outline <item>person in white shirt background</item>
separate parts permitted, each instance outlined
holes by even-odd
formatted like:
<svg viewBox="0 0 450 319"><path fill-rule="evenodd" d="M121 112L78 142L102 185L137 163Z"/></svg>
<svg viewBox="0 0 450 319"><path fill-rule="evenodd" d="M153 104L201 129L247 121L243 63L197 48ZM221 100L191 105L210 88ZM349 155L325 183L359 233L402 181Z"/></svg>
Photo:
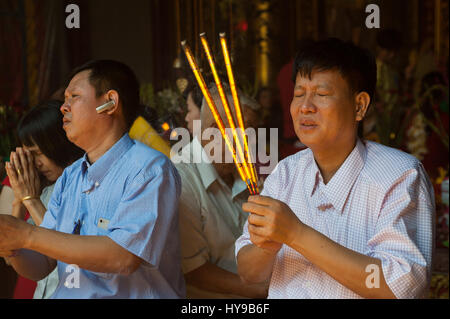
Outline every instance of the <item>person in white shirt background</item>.
<svg viewBox="0 0 450 319"><path fill-rule="evenodd" d="M238 176L234 163L225 163L225 143L217 127L214 117L203 99L200 115L201 126L198 130L194 129L194 138L185 148L190 148L189 152L183 149L177 158L172 157L181 178L182 190L179 203L179 224L181 241L182 267L186 282L186 294L188 299L209 298L264 298L267 294L268 283L246 284L242 282L237 274L237 268L234 253L234 243L241 234L247 215L241 208L249 194L245 184ZM240 97L246 128L257 128L257 111L259 107L258 103L241 93ZM214 84L210 86L211 96L222 118L225 119L225 112L217 89ZM234 109L231 91L226 87L226 93L234 116ZM216 128L216 134L211 141L207 136L210 128ZM221 155L216 153L222 151Z"/></svg>
<svg viewBox="0 0 450 319"><path fill-rule="evenodd" d="M265 183L261 195L250 196L242 209L250 213L242 235L236 242L235 249L239 274L244 281L254 283L270 280L268 298L419 298L425 295L430 284L434 231L434 216L435 206L433 188L421 163L414 157L401 151L358 138L357 131L373 98L376 84L376 63L370 53L352 44L334 38L322 41L305 43L299 50L293 67L294 95L291 105L291 114L297 138L309 148L280 161Z"/></svg>

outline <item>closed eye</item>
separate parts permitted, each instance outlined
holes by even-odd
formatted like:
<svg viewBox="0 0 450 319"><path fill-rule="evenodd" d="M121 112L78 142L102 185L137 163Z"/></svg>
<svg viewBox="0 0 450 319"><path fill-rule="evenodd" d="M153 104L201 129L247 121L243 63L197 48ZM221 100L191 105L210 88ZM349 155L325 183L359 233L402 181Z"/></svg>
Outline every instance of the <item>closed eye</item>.
<svg viewBox="0 0 450 319"><path fill-rule="evenodd" d="M72 94L74 95L66 96L65 99L66 104L68 100L69 101L76 97L78 97L78 95Z"/></svg>

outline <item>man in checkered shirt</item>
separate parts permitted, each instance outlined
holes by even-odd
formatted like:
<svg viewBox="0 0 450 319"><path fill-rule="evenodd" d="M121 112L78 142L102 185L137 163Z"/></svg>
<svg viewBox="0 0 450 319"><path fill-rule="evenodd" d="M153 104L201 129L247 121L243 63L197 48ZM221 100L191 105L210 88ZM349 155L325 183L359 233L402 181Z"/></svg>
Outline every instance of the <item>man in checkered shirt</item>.
<svg viewBox="0 0 450 319"><path fill-rule="evenodd" d="M255 283L270 280L269 298L419 298L425 296L430 281L434 232L434 215L435 207L433 189L421 163L411 155L373 142L361 140L358 136L358 126L363 119L374 95L376 80L376 62L367 51L336 39L329 39L324 41L304 43L295 59L293 72L294 96L291 105L291 114L297 136L308 148L281 161L266 181L261 195L249 197L242 209L250 213L242 235L236 242L236 254L239 274L244 281Z"/></svg>

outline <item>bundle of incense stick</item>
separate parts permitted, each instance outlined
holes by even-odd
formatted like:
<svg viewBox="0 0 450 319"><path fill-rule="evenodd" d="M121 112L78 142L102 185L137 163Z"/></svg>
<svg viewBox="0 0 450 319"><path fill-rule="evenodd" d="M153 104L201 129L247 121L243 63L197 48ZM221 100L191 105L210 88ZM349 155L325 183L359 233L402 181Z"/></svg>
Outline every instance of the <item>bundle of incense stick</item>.
<svg viewBox="0 0 450 319"><path fill-rule="evenodd" d="M251 194L259 194L258 181L258 177L251 156L245 134L245 130L239 98L232 69L226 41L225 33L220 33L220 40L226 67L236 115L238 121L239 129L237 129L231 112L227 97L225 93L214 63L206 37L205 32L199 35L210 66L219 95L225 111L229 126L233 133L233 140L226 134L224 123L222 120L199 68L186 41L182 41L181 44L186 55L189 63L205 99L211 111L221 133L232 156L241 178L246 184ZM236 144L237 153L232 144L234 140Z"/></svg>

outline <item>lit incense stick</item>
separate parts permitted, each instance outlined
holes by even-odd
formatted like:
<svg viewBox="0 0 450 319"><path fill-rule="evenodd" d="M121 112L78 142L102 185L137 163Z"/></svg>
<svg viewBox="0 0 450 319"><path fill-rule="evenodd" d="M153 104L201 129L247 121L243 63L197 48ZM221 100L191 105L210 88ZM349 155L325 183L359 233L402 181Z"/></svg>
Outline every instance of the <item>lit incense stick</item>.
<svg viewBox="0 0 450 319"><path fill-rule="evenodd" d="M246 177L252 179L252 186L256 188L256 181L254 180L246 159L240 139L237 135L236 128L231 111L229 105L227 97L225 93L220 79L217 72L214 61L212 57L205 33L200 34L201 41L209 63L219 94L221 100L228 120L229 125L233 133L233 137L236 143L237 151L240 159L243 164L246 175ZM256 189L253 190L256 192Z"/></svg>
<svg viewBox="0 0 450 319"><path fill-rule="evenodd" d="M221 133L225 141L227 146L233 157L234 162L238 170L240 176L242 180L246 183L250 193L254 193L251 186L251 180L246 178L241 163L237 160L236 153L230 140L228 135L226 134L224 125L222 120L213 101L209 91L201 74L189 47L186 43L186 41L182 41L181 44L186 55L191 68L193 72L206 101L211 111Z"/></svg>
<svg viewBox="0 0 450 319"><path fill-rule="evenodd" d="M230 59L227 46L225 33L220 33L220 39L221 45L226 67L230 85L230 90L231 90L237 118L239 126L241 130L242 138L244 141L244 148L247 155L247 159L251 170L252 181L256 186L256 190L259 194L258 183L258 179L257 175L248 145L244 132L245 132L245 128L238 95L235 82Z"/></svg>

